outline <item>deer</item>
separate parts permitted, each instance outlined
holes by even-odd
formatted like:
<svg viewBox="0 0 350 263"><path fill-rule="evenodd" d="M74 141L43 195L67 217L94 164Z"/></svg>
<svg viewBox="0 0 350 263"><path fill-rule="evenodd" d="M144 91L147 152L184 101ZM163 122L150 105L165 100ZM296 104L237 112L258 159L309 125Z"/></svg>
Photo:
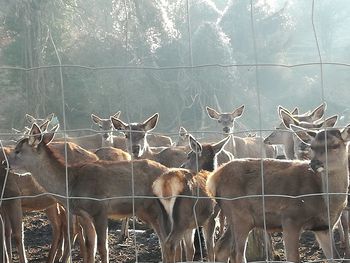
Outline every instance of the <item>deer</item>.
<svg viewBox="0 0 350 263"><path fill-rule="evenodd" d="M310 129L331 128L335 126L339 115L335 115L331 117L327 118L323 121L318 121L311 123L299 121L283 109L281 109L280 114L282 121L286 128L292 133L294 132L290 129L290 125L292 125ZM338 229L340 234L340 238L342 245L345 249L346 258L350 256L350 242L348 232L349 234L349 228L348 211L344 210L341 216L341 220L338 224ZM294 152L297 159L303 160L307 160L311 159L312 154L309 145L307 144L297 136L293 135Z"/></svg>
<svg viewBox="0 0 350 263"><path fill-rule="evenodd" d="M191 151L188 155L188 158L181 168L173 168L159 177L153 184L153 191L160 200L168 214L171 224L171 229L165 241L164 248L164 262L172 263L175 259L176 246L184 239L186 250L186 261L193 261L194 254L193 237L193 230L199 226L203 226L208 254L208 258L211 262L214 258L213 249L215 222L215 218L218 211L214 211L215 204L208 196L206 192L205 183L209 173L215 169L217 165L216 156L223 148L230 138L228 137L215 144L201 144L191 135L189 135L189 140ZM198 196L202 199L181 197L182 196ZM194 215L195 210L196 216Z"/></svg>
<svg viewBox="0 0 350 263"><path fill-rule="evenodd" d="M126 150L126 141L125 137L117 136L113 136L112 131L113 133L113 125L111 119L111 117L119 119L121 113L119 110L119 112L113 115L109 118L107 119L103 119L94 114L91 114L91 117L94 122L99 125L100 129L105 132L103 136L107 138L112 142L110 145L105 145L108 146L112 146ZM152 147L168 147L172 145L172 141L170 137L158 134L151 133L147 133L147 140L151 148ZM113 138L118 140L117 141L113 140Z"/></svg>
<svg viewBox="0 0 350 263"><path fill-rule="evenodd" d="M338 115L334 115L323 120L319 121L311 122L301 121L294 117L287 111L281 108L279 112L279 115L285 128L292 135L293 143L293 149L296 159L304 160L309 160L311 157L311 149L301 140L300 140L298 136L294 135L293 131L290 129L290 125L292 125L310 129L330 128L334 127L338 119Z"/></svg>
<svg viewBox="0 0 350 263"><path fill-rule="evenodd" d="M30 172L35 179L46 191L56 195L57 200L66 208L66 176L68 176L69 190L69 198L69 209L67 213L91 219L97 235L97 248L103 263L109 262L107 233L108 229L107 218L123 218L133 215L133 209L136 216L151 226L157 234L162 248L164 240L164 231L167 219L163 208L157 198L143 198L146 196L153 197L152 184L155 179L169 169L164 166L151 160L138 160L113 162L100 160L90 163L76 163L67 167L64 161L50 145L56 132L52 131L42 134L39 125L33 124L29 138L24 138L17 143L15 148L8 157L10 170L14 173L21 174ZM87 262L94 262L96 246L87 248ZM134 186L129 177L133 178ZM66 175L66 168L69 173ZM141 199L136 196L143 196Z"/></svg>
<svg viewBox="0 0 350 263"><path fill-rule="evenodd" d="M22 211L39 211L44 210L51 224L53 232L53 238L48 257L47 262L53 262L61 257L64 262L68 258L66 226L66 216L65 211L62 206L58 205L56 199L49 195L46 195L33 198L25 198L8 200L4 201L2 211L5 215L5 234L8 254L12 263L11 236L13 232L15 242L19 255L20 262L27 262L23 242L23 238ZM5 197L33 196L45 193L44 189L30 176L17 176L13 174L9 174L5 188ZM78 160L88 162L92 162L98 160L97 156L77 146L77 148L68 143L67 146L67 162L73 162ZM64 146L60 143L53 143L53 147L60 152L61 155L64 156ZM12 150L9 148L4 148L0 153L0 160L5 160L3 153L8 153ZM4 166L0 172L3 179L5 178L6 171ZM63 239L65 242L65 248L63 251L59 249Z"/></svg>
<svg viewBox="0 0 350 263"><path fill-rule="evenodd" d="M219 112L212 108L207 106L206 109L208 115L211 119L216 120L221 127L224 134L224 136L230 135L231 139L225 149L233 154L234 158L266 158L266 157L270 158L277 157L276 151L274 147L263 142L263 138L257 136L251 137L243 137L233 136L235 120L243 115L245 107L245 105L241 105L231 112ZM269 235L268 243L264 242L264 233L259 230L254 230L249 240L249 260L262 260L265 250L261 248L265 245L269 247L268 256L273 256L278 255L273 251L271 238ZM224 221L222 213L221 215L220 236L223 230L223 223Z"/></svg>
<svg viewBox="0 0 350 263"><path fill-rule="evenodd" d="M160 114L156 113L144 121L139 123L132 123L128 124L117 118L111 117L111 120L115 129L123 132L127 140L127 149L130 154L136 159L148 159L156 161L168 167L180 167L186 159L187 155L183 148L179 147L166 147L157 152L149 146L147 137L148 133L154 129L158 123L159 115Z"/></svg>
<svg viewBox="0 0 350 263"><path fill-rule="evenodd" d="M227 145L226 149L233 154L234 158L259 157L268 157L273 158L275 154L274 147L264 144L262 138L257 136L251 137L252 136L243 138L231 135L232 139ZM218 112L214 109L208 106L206 108L207 113L210 118L217 121L222 128L225 137L233 132L234 126L234 122L237 118L241 117L244 111L245 106L241 104L241 106L235 109L231 112L226 112L222 113Z"/></svg>
<svg viewBox="0 0 350 263"><path fill-rule="evenodd" d="M289 126L285 126L285 125L282 121L276 128L273 132L264 139L264 143L270 145L283 145L285 150L285 154L287 159L295 159L296 155L294 151L294 144L293 133L287 130ZM300 122L305 123L313 123L319 121L324 115L327 105L326 103L322 103L313 110L307 112L303 114L299 114L298 108L296 108L291 112L282 106L278 106L277 111L281 119L280 113L282 110L287 113Z"/></svg>
<svg viewBox="0 0 350 263"><path fill-rule="evenodd" d="M298 247L300 233L305 230L313 231L327 259L333 259L332 253L335 249L334 244L330 238L334 227L347 203L347 198L349 182L347 143L350 139L350 124L342 130L336 129L330 129L314 131L290 125L294 132L312 148L312 161L294 160L260 159L236 159L220 167L210 175L207 181L207 189L209 193L216 201L225 215L229 226L228 231L225 237L229 237L230 242L220 242L224 247L215 249L217 251L229 249L232 262L245 262L246 241L249 233L253 228L262 228L266 227L268 231L282 231L285 247L287 261L294 262L300 262ZM262 207L262 172L264 182L265 208ZM337 193L331 196L327 193Z"/></svg>

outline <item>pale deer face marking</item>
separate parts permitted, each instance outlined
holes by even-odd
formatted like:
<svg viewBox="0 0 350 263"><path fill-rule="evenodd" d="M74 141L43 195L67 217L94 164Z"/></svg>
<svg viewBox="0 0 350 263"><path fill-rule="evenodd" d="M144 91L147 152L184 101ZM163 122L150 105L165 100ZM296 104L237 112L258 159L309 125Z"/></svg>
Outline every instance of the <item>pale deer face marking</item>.
<svg viewBox="0 0 350 263"><path fill-rule="evenodd" d="M207 106L206 109L208 116L212 119L217 120L217 121L222 128L223 132L226 134L233 132L234 124L234 120L242 115L244 110L245 105L242 105L230 113L220 113L213 109Z"/></svg>
<svg viewBox="0 0 350 263"><path fill-rule="evenodd" d="M229 136L225 138L217 143L211 144L206 144L202 145L189 133L189 142L191 150L187 156L187 160L180 166L182 167L196 172L203 169L203 170L212 171L216 169L217 163L216 155L222 150L227 143L230 138Z"/></svg>
<svg viewBox="0 0 350 263"><path fill-rule="evenodd" d="M144 152L148 146L146 138L147 132L152 130L156 127L158 120L160 114L157 113L141 123L135 123L127 124L117 118L111 117L112 122L115 129L122 131L125 135L127 140L127 147L130 154L137 158L142 156Z"/></svg>
<svg viewBox="0 0 350 263"><path fill-rule="evenodd" d="M110 140L113 130L113 125L111 119L112 118L106 119L101 118L94 114L91 114L91 117L94 123L96 123L99 127L102 132L103 130L102 138L106 141ZM119 118L121 111L118 111L117 113L112 116L115 118Z"/></svg>
<svg viewBox="0 0 350 263"><path fill-rule="evenodd" d="M346 145L350 138L350 126L348 125L342 132L337 129L332 129L324 130L317 132L305 129L292 125L291 124L291 128L295 133L304 143L309 145L312 151L311 156L311 166L315 171L328 165L328 167L338 167L339 162L343 161L347 162L347 154Z"/></svg>
<svg viewBox="0 0 350 263"><path fill-rule="evenodd" d="M51 131L43 134L39 126L34 123L29 133L29 138L24 138L19 141L9 155L8 158L10 169L15 173L21 174L25 174L29 171L34 167L39 167L42 161L40 158L40 152L43 150L39 147L47 144L51 142L54 136L54 133L59 129L59 125L55 126Z"/></svg>

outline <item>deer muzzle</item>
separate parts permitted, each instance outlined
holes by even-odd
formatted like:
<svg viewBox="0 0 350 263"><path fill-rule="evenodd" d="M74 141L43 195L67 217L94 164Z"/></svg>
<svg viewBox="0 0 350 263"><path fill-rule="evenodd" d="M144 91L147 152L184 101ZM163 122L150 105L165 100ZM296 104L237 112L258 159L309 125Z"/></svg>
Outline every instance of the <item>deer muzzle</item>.
<svg viewBox="0 0 350 263"><path fill-rule="evenodd" d="M132 145L132 152L133 156L138 157L140 156L140 149L141 149L140 145Z"/></svg>
<svg viewBox="0 0 350 263"><path fill-rule="evenodd" d="M230 127L224 127L223 130L223 132L227 134L230 133Z"/></svg>
<svg viewBox="0 0 350 263"><path fill-rule="evenodd" d="M313 159L310 161L310 165L313 171L318 172L319 172L323 171L324 167L324 164L320 161L316 159Z"/></svg>

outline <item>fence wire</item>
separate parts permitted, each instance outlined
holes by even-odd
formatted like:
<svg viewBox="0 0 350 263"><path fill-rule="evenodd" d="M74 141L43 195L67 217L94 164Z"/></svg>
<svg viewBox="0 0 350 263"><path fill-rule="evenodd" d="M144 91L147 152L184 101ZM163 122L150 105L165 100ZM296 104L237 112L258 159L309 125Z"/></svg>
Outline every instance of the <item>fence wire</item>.
<svg viewBox="0 0 350 263"><path fill-rule="evenodd" d="M257 41L254 22L254 1L250 0L250 19L252 35L252 40L254 52L254 63L240 64L219 64L217 63L196 65L193 59L190 6L189 0L186 0L186 10L188 38L189 62L188 66L159 67L139 66L111 66L95 67L61 63L61 58L55 44L55 40L50 33L50 40L54 47L58 63L55 65L46 65L25 68L21 67L0 66L0 70L6 70L27 72L31 71L56 68L59 68L61 96L62 103L63 129L58 132L63 134L64 141L67 142L66 138L66 134L73 131L89 131L95 133L103 133L92 129L82 129L66 130L66 120L65 103L63 69L68 69L77 68L92 71L123 71L136 70L153 71L176 70L182 69L187 70L215 68L237 68L242 67L253 68L255 71L255 90L257 98L258 117L259 129L248 129L232 132L231 135L243 135L248 132L256 132L262 137L263 133L274 131L269 129L263 129L262 118L260 87L260 75L259 70L262 68L273 67L290 69L304 67L313 67L318 66L320 69L320 86L322 102L326 103L323 66L327 65L345 67L350 67L349 63L331 62L323 61L321 54L317 32L314 19L315 7L315 1L312 0L311 13L311 20L315 43L319 61L307 63L290 64L268 63L259 63L259 54L256 45ZM133 233L134 233L135 261L139 262L139 255L137 243L136 228L136 216L135 199L153 199L157 197L149 196L135 195L135 188L134 167L131 161L131 182L132 187L130 196L118 196L101 198L70 196L68 168L68 158L67 147L65 143L64 152L66 165L65 190L65 195L60 195L56 193L43 193L35 195L12 197L8 198L4 196L9 167L7 161L7 171L5 181L1 191L0 206L6 201L27 198L35 198L49 195L66 200L66 205L67 211L70 211L70 204L69 200L83 199L101 202L111 200L128 198L132 199ZM326 196L327 204L328 221L330 222L330 216L329 197L333 195L340 195L343 193L335 193L329 192L328 177L328 170L327 165L325 170L326 174L326 192L322 193L308 194L295 196L285 195L273 195L265 194L264 183L264 165L261 160L261 195L250 195L232 198L219 197L216 199L230 201L253 198L261 198L262 201L264 228L266 234L267 232L265 204L265 199L270 197L296 199L317 196ZM193 209L197 231L200 227L197 220L196 207L199 200L209 197L200 196L200 189L197 185L196 195L175 195L168 198L182 197L196 200ZM130 1L124 0L124 5L126 16L125 44L128 52L129 41L128 34L128 6L130 6ZM271 260L268 256L268 244L267 235L265 234L265 253L266 257L264 261L254 261L257 262L282 262ZM223 134L216 131L190 131L191 134ZM70 258L72 263L72 249L70 231L68 231L69 239L68 237ZM329 223L330 242L333 243L333 236L331 227ZM205 257L200 245L200 260L204 261ZM197 172L200 170L199 157L198 155L196 160ZM126 113L126 118L129 124L132 122L131 116ZM168 132L163 134L173 137L178 133ZM0 133L0 137L7 136L12 136L12 133ZM332 249L332 260L337 261L334 257L334 252ZM70 224L70 217L67 215L68 227ZM263 150L260 146L260 155L263 156ZM315 262L323 262L323 260L316 260ZM149 132L152 134L160 134L155 132ZM198 241L202 243L200 236ZM2 140L0 144L3 149ZM3 151L5 158L7 154ZM326 154L327 157L327 148L325 148ZM322 119L325 120L325 114Z"/></svg>

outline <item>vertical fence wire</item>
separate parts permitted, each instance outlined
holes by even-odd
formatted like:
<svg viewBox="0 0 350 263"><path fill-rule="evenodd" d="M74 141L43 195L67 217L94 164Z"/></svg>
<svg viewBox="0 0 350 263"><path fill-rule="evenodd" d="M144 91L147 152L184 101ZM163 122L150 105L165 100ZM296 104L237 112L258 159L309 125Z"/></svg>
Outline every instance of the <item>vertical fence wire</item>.
<svg viewBox="0 0 350 263"><path fill-rule="evenodd" d="M251 28L255 63L251 65L255 67L255 88L257 96L257 100L259 115L259 127L258 131L261 137L263 131L262 126L262 118L260 94L260 80L259 69L263 66L277 66L290 68L297 65L280 65L276 64L270 65L259 63L258 51L257 49L254 14L254 7L253 0L250 0L250 12ZM324 63L322 58L314 19L315 9L315 1L312 0L311 21L316 46L318 54L319 62L313 63L300 64L299 66L310 65L320 66L320 85L322 100L325 104L324 78L323 67L324 64L341 64L339 63ZM189 0L186 0L186 13L187 21L189 57L190 65L184 68L192 70L196 68L209 67L215 66L223 67L246 66L244 65L199 65L195 66L193 62L192 43L190 13L190 7ZM66 123L65 100L64 89L63 68L73 66L71 65L63 65L58 51L50 31L50 40L54 48L58 62L58 67L60 75L60 82L62 106L63 126L63 130L66 131ZM136 227L135 198L142 198L135 195L135 182L133 164L131 162L132 198L133 224L135 252L136 262L138 262L138 252L136 234ZM66 196L67 216L68 226L70 225L69 210L69 198L68 172L66 134L64 133L65 145L64 151L66 166L66 190ZM261 166L262 198L264 229L266 234L267 227L266 224L265 205L264 170L263 161L261 161ZM328 217L328 222L331 222L330 213L330 198L328 176L328 169L326 165L325 173L326 201ZM128 50L128 13L126 0L124 0L124 4L126 15L126 25L125 34L126 50ZM197 186L197 194L195 204L193 208L196 224L196 228L199 229L195 208L199 199L199 189ZM4 192L8 174L8 169L7 171L0 198L0 208L3 204ZM70 259L72 262L72 247L70 233L68 228L68 236ZM267 236L265 233L265 245L266 261L269 261L268 254ZM329 234L330 242L333 243L333 232L329 223ZM155 70L170 69L165 67L161 68L149 68L145 67L137 69L146 69ZM201 261L204 258L202 249L200 245ZM196 160L197 170L199 170L198 155ZM87 67L95 71L105 68L95 68ZM328 156L327 147L325 147L326 157L326 164ZM332 259L334 259L334 254L333 247L331 247ZM263 157L263 150L260 146L260 153ZM115 71L124 68L114 67ZM30 69L20 69L26 71L36 69L32 68ZM17 71L20 68L11 68ZM3 146L0 139L0 144L3 150ZM180 67L174 67L175 70ZM3 68L9 68L11 67L0 67ZM200 243L202 238L199 237ZM6 155L4 151L5 159ZM128 119L130 119L128 114ZM130 0L129 5L130 8Z"/></svg>
<svg viewBox="0 0 350 263"><path fill-rule="evenodd" d="M325 170L322 174L322 192L326 191L325 201L327 210L327 214L329 230L329 241L331 245L330 247L331 251L331 260L333 260L335 251L333 245L334 243L333 230L331 226L330 205L329 184L328 157L327 140L327 136L325 136L325 161L326 165ZM315 13L315 0L312 0L311 15L312 30L314 35L315 43L319 60L320 74L320 85L322 102L325 103L324 81L323 66L323 62L319 44L315 23L314 17ZM325 119L325 114L323 117L323 122ZM325 128L326 133L327 135L327 128ZM350 233L345 233L348 234Z"/></svg>
<svg viewBox="0 0 350 263"><path fill-rule="evenodd" d="M72 252L71 235L70 231L71 224L74 222L70 222L70 204L69 191L69 187L68 160L67 143L66 126L66 122L65 101L64 87L63 72L62 67L61 58L59 54L54 40L51 33L51 31L49 28L49 34L50 40L54 48L57 59L60 66L59 65L60 84L61 94L62 106L63 126L64 132L63 137L64 135L64 148L65 170L65 183L66 187L65 191L66 199L66 206L67 216L66 214L67 220L67 232L68 240L65 242L68 242L69 246L68 246L70 258L70 262L72 262Z"/></svg>
<svg viewBox="0 0 350 263"><path fill-rule="evenodd" d="M189 58L191 77L190 79L193 79L193 64L194 66L193 59L192 40L191 25L190 4L190 0L186 0L186 14L187 24L188 40L189 38L188 44ZM196 228L198 235L198 239L201 262L203 262L204 258L204 255L202 247L202 239L200 229L200 224L199 226L196 210L197 205L198 205L200 193L200 188L199 183L198 181L196 188L196 200L193 206L193 212ZM196 168L198 174L199 170L198 155L199 151L196 151Z"/></svg>
<svg viewBox="0 0 350 263"><path fill-rule="evenodd" d="M268 261L269 250L267 229L266 220L265 194L265 190L264 169L264 165L263 161L264 159L263 150L263 146L264 145L260 144L260 156L262 157L260 162L261 176L261 182L262 200L263 222L264 235L265 255L265 260ZM262 123L261 108L260 89L260 85L259 78L260 80L259 71L259 66L255 66L255 90L257 95L258 115L259 131L259 135L262 139ZM256 42L256 38L254 18L254 9L253 0L250 0L250 14L252 38L254 54L254 58L255 64L258 64L258 54Z"/></svg>

